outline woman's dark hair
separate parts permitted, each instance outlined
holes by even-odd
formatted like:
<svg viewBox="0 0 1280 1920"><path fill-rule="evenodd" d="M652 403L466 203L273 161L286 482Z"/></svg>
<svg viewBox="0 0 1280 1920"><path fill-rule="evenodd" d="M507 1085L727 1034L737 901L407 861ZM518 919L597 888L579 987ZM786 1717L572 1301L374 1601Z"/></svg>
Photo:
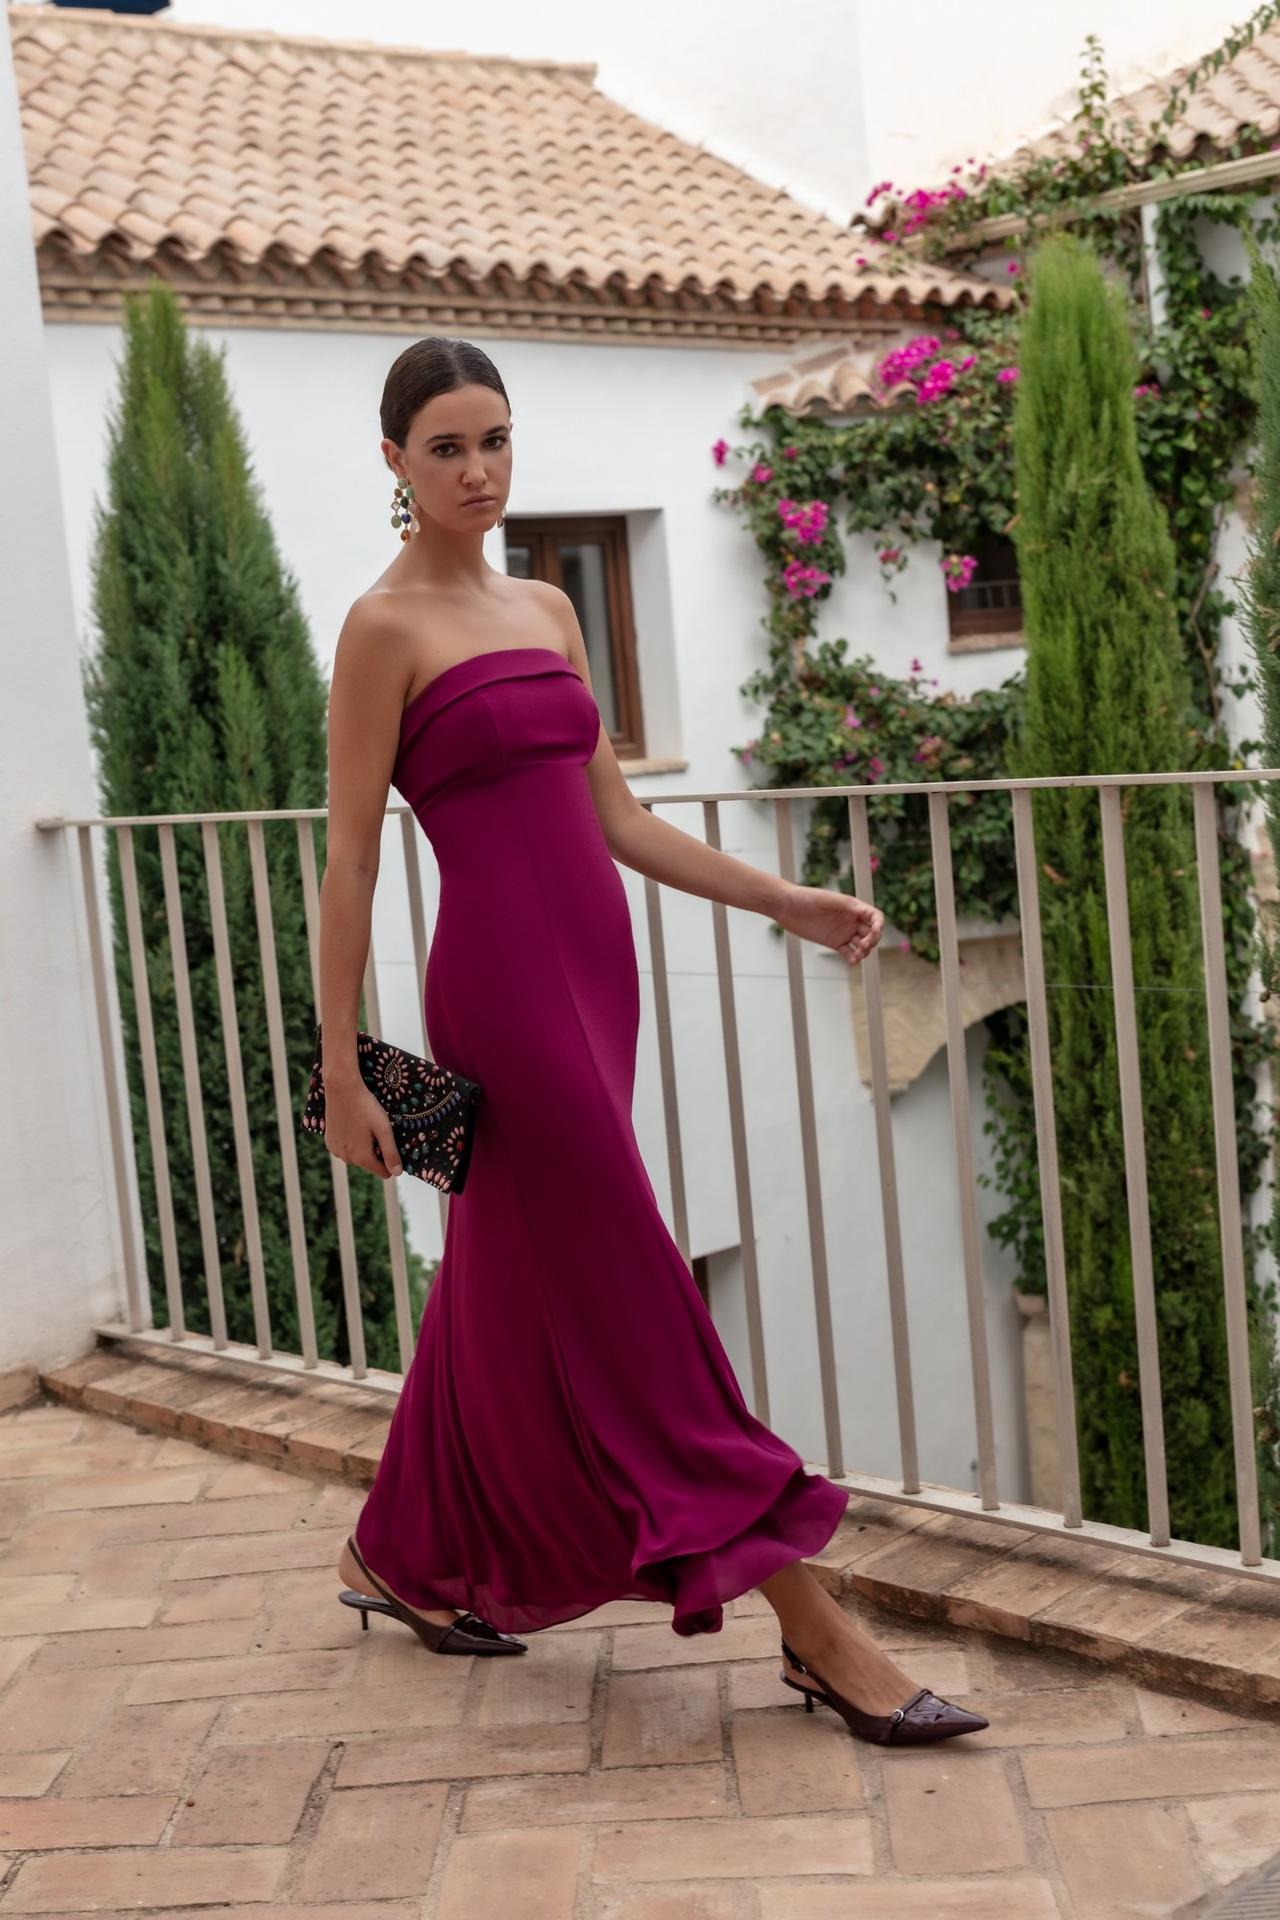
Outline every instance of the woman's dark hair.
<svg viewBox="0 0 1280 1920"><path fill-rule="evenodd" d="M429 336L412 343L394 361L386 377L380 407L381 433L401 447L405 445L412 420L421 407L435 397L469 384L480 384L496 391L510 405L503 382L491 359L480 347L468 341L445 336Z"/></svg>

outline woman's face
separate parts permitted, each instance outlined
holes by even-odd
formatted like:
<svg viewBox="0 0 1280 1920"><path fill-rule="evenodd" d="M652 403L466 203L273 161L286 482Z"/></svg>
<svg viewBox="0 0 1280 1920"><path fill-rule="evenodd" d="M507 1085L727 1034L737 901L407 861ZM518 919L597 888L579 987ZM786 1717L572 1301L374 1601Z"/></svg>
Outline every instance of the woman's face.
<svg viewBox="0 0 1280 1920"><path fill-rule="evenodd" d="M420 519L433 520L449 530L482 530L495 524L508 499L511 473L511 424L509 410L501 395L484 385L470 383L427 401L413 417L403 450L384 437L381 448L398 477L411 483Z"/></svg>

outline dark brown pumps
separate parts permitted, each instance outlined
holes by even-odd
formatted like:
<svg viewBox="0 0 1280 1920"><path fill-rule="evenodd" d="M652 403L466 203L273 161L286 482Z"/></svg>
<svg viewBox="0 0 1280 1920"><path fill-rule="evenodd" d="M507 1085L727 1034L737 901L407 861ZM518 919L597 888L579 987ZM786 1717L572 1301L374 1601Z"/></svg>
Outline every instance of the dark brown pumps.
<svg viewBox="0 0 1280 1920"><path fill-rule="evenodd" d="M783 1669L779 1674L784 1683L805 1696L805 1712L812 1712L815 1697L838 1712L855 1735L875 1744L924 1744L987 1728L990 1723L985 1717L954 1706L925 1688L921 1688L901 1706L886 1716L867 1713L828 1686L783 1640L781 1644L784 1657L794 1668L809 1675L816 1684L811 1688L791 1678Z"/></svg>
<svg viewBox="0 0 1280 1920"><path fill-rule="evenodd" d="M399 1620L410 1627L431 1651L443 1654L512 1654L527 1651L527 1643L494 1627L473 1613L463 1612L452 1624L444 1625L423 1619L415 1610L400 1601L368 1567L358 1550L353 1534L348 1541L348 1547L357 1565L383 1597L379 1598L348 1588L341 1589L338 1596L341 1603L360 1609L363 1630L367 1630L369 1612L380 1613Z"/></svg>

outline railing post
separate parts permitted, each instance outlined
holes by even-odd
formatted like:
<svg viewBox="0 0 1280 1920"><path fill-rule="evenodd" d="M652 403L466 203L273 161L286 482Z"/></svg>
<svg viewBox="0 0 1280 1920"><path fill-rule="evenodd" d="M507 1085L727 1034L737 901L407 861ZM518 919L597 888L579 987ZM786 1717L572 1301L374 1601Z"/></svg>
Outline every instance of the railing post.
<svg viewBox="0 0 1280 1920"><path fill-rule="evenodd" d="M858 965L865 997L888 1287L903 1491L919 1492L920 1484L901 1224L880 976L880 954L877 946ZM850 839L856 895L870 905L875 904L866 795L860 794L849 796Z"/></svg>

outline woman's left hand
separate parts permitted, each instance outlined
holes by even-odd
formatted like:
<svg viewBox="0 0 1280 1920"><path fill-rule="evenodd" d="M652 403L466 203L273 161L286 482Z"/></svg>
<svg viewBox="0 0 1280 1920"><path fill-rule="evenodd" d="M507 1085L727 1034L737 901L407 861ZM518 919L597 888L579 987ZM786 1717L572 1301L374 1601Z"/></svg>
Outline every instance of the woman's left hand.
<svg viewBox="0 0 1280 1920"><path fill-rule="evenodd" d="M795 885L791 890L782 909L772 916L784 929L837 951L852 965L858 964L879 942L884 926L884 912L855 897L833 889Z"/></svg>

